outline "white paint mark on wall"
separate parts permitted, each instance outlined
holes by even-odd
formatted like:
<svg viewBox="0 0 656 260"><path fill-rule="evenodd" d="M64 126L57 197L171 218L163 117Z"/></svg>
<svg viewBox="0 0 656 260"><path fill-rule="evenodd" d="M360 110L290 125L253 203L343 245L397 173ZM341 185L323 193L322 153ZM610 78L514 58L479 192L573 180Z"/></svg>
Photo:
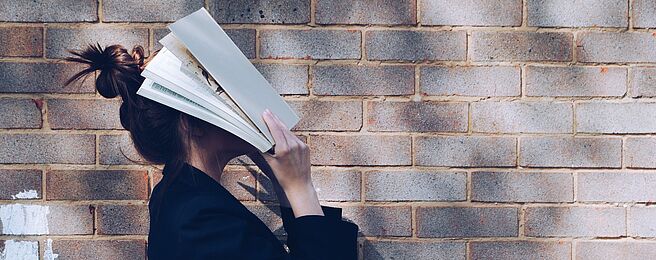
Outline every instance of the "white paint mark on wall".
<svg viewBox="0 0 656 260"><path fill-rule="evenodd" d="M4 244L4 248L2 252L0 252L0 260L38 260L39 256L38 247L38 241L22 241L6 240Z"/></svg>
<svg viewBox="0 0 656 260"><path fill-rule="evenodd" d="M54 260L58 258L58 254L54 254L52 248L52 239L47 239L46 246L44 252L44 260Z"/></svg>
<svg viewBox="0 0 656 260"><path fill-rule="evenodd" d="M2 233L10 235L33 235L48 234L48 227L47 216L49 212L49 207L41 205L9 204L0 206L0 223L2 227Z"/></svg>
<svg viewBox="0 0 656 260"><path fill-rule="evenodd" d="M12 195L12 199L34 199L38 198L38 194L36 190L24 190L15 195Z"/></svg>

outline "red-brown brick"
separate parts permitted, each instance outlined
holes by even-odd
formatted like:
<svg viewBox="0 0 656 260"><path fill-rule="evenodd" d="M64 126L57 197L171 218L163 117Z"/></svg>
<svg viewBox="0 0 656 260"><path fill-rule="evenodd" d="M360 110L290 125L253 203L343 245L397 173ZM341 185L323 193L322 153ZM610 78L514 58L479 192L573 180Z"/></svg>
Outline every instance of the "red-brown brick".
<svg viewBox="0 0 656 260"><path fill-rule="evenodd" d="M46 187L47 191L46 198L49 200L144 200L148 198L148 176L146 171L136 170L52 170L46 172Z"/></svg>
<svg viewBox="0 0 656 260"><path fill-rule="evenodd" d="M136 234L147 235L149 230L149 214L147 205L99 205L97 208L97 224L98 234L107 235L125 235Z"/></svg>
<svg viewBox="0 0 656 260"><path fill-rule="evenodd" d="M42 128L42 108L43 100L38 98L30 99L20 99L0 98L0 116L0 128L6 129L19 128Z"/></svg>
<svg viewBox="0 0 656 260"><path fill-rule="evenodd" d="M43 55L43 28L39 27L9 27L5 28L0 28L0 56L15 57L39 57Z"/></svg>
<svg viewBox="0 0 656 260"><path fill-rule="evenodd" d="M4 200L15 199L39 199L43 197L41 185L42 181L42 171L34 169L15 170L13 169L0 169L0 199Z"/></svg>

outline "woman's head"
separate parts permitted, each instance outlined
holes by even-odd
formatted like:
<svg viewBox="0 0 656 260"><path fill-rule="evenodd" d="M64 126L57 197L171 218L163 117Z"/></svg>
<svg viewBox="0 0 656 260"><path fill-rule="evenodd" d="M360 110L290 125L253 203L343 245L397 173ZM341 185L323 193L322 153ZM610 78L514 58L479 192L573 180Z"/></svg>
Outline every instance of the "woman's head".
<svg viewBox="0 0 656 260"><path fill-rule="evenodd" d="M144 57L144 48L136 45L130 52L121 45L113 45L103 48L98 44L87 46L84 50L70 51L74 56L65 59L69 61L86 64L88 67L72 76L65 84L68 85L79 80L83 81L94 72L99 71L95 83L96 88L103 97L110 98L121 96L122 102L119 113L122 126L129 131L135 147L139 154L150 163L159 164L173 164L181 166L183 162L188 161L190 156L195 150L204 155L235 156L251 152L254 148L235 136L217 127L136 94L144 79L140 74L149 61L157 52L147 58Z"/></svg>

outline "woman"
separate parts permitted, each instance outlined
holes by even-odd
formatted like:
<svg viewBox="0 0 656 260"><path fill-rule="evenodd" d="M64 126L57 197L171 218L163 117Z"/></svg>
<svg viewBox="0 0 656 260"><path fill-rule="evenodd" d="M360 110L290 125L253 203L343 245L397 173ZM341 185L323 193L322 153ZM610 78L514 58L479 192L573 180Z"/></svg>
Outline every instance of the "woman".
<svg viewBox="0 0 656 260"><path fill-rule="evenodd" d="M357 225L341 220L341 209L320 205L310 177L309 149L272 113L265 111L262 116L275 140L275 154L261 153L254 147L241 139L222 129L140 96L136 92L144 80L140 74L149 59L144 61L144 49L137 45L130 54L122 45L114 45L103 48L99 45L89 45L85 50L70 52L75 56L67 57L68 61L82 63L89 66L66 81L66 85L87 77L96 71L100 71L95 83L98 92L107 99L121 95L120 120L123 127L129 131L136 149L144 159L153 164L164 164L162 180L154 188L149 205L150 215L150 229L148 237L148 257L153 260L164 259L357 259ZM287 243L289 253L265 224L219 184L223 169L231 159L241 155L248 155L271 179L278 197L283 225L288 235Z"/></svg>

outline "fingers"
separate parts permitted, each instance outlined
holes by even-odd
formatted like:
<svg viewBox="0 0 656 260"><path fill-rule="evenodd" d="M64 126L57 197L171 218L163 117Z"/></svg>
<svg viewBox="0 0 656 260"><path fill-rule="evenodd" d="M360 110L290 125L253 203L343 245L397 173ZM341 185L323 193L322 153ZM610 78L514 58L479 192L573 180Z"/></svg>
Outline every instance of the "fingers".
<svg viewBox="0 0 656 260"><path fill-rule="evenodd" d="M263 113L263 118L273 138L276 145L276 150L287 150L287 142L285 133L283 131L284 128L280 126L277 119L274 116L267 108Z"/></svg>
<svg viewBox="0 0 656 260"><path fill-rule="evenodd" d="M282 131L286 138L287 144L289 149L296 148L305 148L305 144L293 133L289 130L287 126L274 114L272 114L276 122L280 127L281 131Z"/></svg>

